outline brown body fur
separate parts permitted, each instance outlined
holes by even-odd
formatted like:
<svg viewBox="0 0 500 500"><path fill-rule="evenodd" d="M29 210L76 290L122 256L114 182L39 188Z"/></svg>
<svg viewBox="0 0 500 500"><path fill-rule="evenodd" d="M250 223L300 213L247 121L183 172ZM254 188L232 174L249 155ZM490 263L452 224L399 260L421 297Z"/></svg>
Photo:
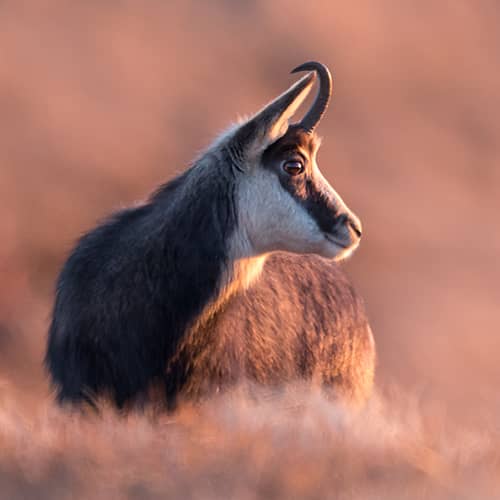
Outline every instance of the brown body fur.
<svg viewBox="0 0 500 500"><path fill-rule="evenodd" d="M291 254L277 253L268 258L262 274L250 288L233 296L201 326L192 330L180 345L177 354L168 366L167 375L182 372L187 374L187 380L180 394L181 398L196 399L237 382L247 381L274 387L293 380L307 380L329 390L333 396L354 404L362 403L370 395L373 385L375 358L375 346L362 303L337 263L312 255L300 256Z"/></svg>

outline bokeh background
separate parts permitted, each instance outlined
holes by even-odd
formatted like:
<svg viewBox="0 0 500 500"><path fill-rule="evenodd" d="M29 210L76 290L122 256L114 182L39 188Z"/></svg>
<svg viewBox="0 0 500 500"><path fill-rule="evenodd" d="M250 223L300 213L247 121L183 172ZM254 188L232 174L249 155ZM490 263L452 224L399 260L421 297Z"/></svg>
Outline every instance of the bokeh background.
<svg viewBox="0 0 500 500"><path fill-rule="evenodd" d="M295 81L289 70L310 58L329 64L334 76L334 100L318 131L324 138L319 164L326 176L364 223L364 239L359 250L345 266L366 302L378 348L377 388L385 411L395 400L418 401L418 415L431 422L425 448L442 457L443 449L431 446L453 425L488 433L486 442L497 443L500 408L500 227L500 4L493 0L444 2L383 0L354 2L277 0L267 1L164 2L156 1L79 2L14 0L0 2L0 438L9 451L0 456L0 482L12 496L56 497L76 488L76 478L94 477L82 464L97 461L108 471L116 471L107 454L122 456L125 435L134 458L134 431L164 445L195 454L192 433L173 444L167 427L143 429L141 421L93 424L78 422L78 432L54 411L42 359L56 275L75 239L111 211L144 199L155 187L184 169L193 157L238 116L252 113ZM212 463L191 482L190 467L185 468L185 498L217 498L220 492L208 471L237 478L242 463L233 458L269 431L247 429L255 414L274 415L272 433L285 429L290 413L230 399L231 430L200 426L199 414L180 417L181 427L206 431L229 461ZM402 454L385 461L387 447L376 452L361 439L369 454L334 485L348 498L359 498L351 485L374 474L385 498L403 493L458 498L432 466L419 469L414 489L395 485ZM318 491L289 486L300 474L278 472L274 448L251 459L269 473L270 489L256 492L252 481L231 491L239 498L293 496L293 491L327 499L329 467L316 483ZM500 455L470 467L465 457L449 459L466 482L464 498L496 498L487 470L500 474ZM333 456L296 444L294 465L327 456L339 467L352 452ZM95 491L144 499L155 492L142 485L120 490L126 480L108 477L116 489ZM323 401L307 402L309 419L323 414L329 435L339 437ZM378 421L370 440L390 425L376 408L366 419ZM90 431L107 444L91 452L83 446ZM203 422L219 422L217 404L203 413ZM416 430L403 414L397 427ZM168 483L170 495L181 495L175 483ZM108 443L108 428L122 429ZM27 461L23 443L36 449ZM380 452L376 467L368 457Z"/></svg>

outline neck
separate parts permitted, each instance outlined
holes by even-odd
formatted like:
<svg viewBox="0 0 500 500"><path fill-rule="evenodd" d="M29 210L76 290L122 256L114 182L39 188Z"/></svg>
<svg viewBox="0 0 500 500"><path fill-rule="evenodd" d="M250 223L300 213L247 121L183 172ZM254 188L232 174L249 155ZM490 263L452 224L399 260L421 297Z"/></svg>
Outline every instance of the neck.
<svg viewBox="0 0 500 500"><path fill-rule="evenodd" d="M210 319L214 317L233 296L247 289L257 280L261 273L268 255L252 256L245 256L231 257L231 251L229 246L228 251L229 257L225 265L221 270L214 292L210 298L205 304L202 312L197 319L192 329L196 330L203 327Z"/></svg>
<svg viewBox="0 0 500 500"><path fill-rule="evenodd" d="M170 308L172 315L172 326L178 339L188 331L198 328L217 313L233 295L246 288L258 277L265 261L265 256L254 257L248 239L239 231L236 201L236 185L232 176L218 166L215 158L209 157L199 161L193 169L170 183L155 195L154 202L158 208L159 221L168 221L163 227L162 236L171 270L165 277L168 282Z"/></svg>
<svg viewBox="0 0 500 500"><path fill-rule="evenodd" d="M217 288L210 300L205 306L203 312L199 317L198 325L202 326L208 321L235 295L248 289L259 277L262 271L268 254L258 255L253 255L253 250L248 237L237 227L226 243L226 250L227 260L219 275Z"/></svg>

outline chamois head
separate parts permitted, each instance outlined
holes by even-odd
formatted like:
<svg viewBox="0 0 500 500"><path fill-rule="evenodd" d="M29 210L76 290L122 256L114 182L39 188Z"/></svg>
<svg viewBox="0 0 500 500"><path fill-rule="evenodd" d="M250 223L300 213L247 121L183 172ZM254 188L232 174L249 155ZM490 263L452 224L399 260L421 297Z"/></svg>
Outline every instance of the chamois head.
<svg viewBox="0 0 500 500"><path fill-rule="evenodd" d="M258 255L277 250L299 253L314 253L339 260L351 254L359 244L361 233L361 222L348 208L319 170L315 159L321 142L314 131L328 105L332 91L332 79L329 71L322 63L308 62L296 68L292 72L312 70L250 119L233 130L220 144L233 166L233 170L239 179L236 198L239 240L244 240L247 254ZM300 122L293 124L288 123L308 94L317 74L319 78L319 90L311 108Z"/></svg>

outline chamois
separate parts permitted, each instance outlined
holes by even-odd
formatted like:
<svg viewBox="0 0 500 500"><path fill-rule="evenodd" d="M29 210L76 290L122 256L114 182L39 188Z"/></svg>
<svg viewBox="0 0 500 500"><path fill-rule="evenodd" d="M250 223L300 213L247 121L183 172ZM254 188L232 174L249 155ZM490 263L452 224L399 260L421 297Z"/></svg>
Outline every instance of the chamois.
<svg viewBox="0 0 500 500"><path fill-rule="evenodd" d="M291 72L309 72L250 119L234 126L216 141L185 172L159 188L143 205L119 211L79 240L59 275L45 361L60 402L96 404L102 396L119 408L130 407L153 398L172 409L182 399L195 400L242 380L274 387L293 380L315 381L346 401L363 402L370 393L373 382L375 347L362 302L336 262L350 255L359 244L362 225L322 175L315 161L320 142L314 131L328 105L333 88L329 69L317 62L307 62ZM288 123L318 78L318 95L300 123Z"/></svg>

